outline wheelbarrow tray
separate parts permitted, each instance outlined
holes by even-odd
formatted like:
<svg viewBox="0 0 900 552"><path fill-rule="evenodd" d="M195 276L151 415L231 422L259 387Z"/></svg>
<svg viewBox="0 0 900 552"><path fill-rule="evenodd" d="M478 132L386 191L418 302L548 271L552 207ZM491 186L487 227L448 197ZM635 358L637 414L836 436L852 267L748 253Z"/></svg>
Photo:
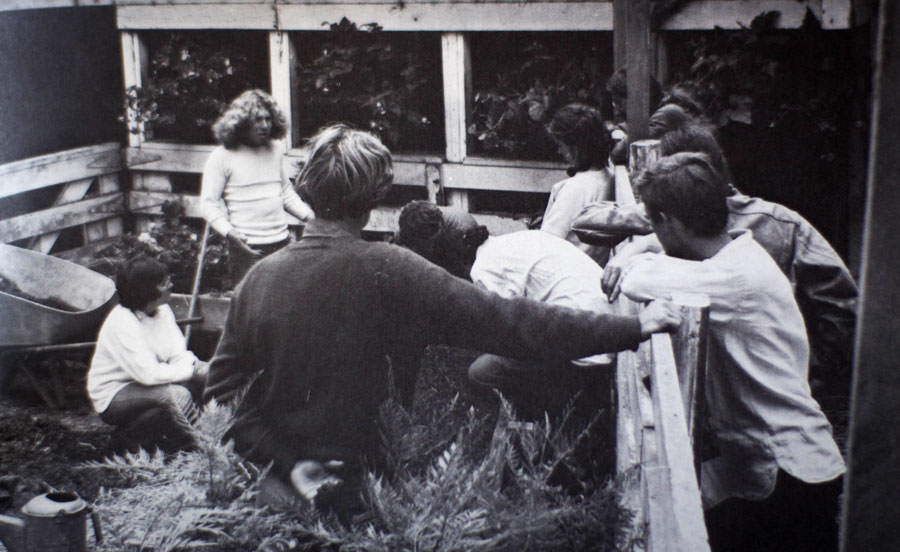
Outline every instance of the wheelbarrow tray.
<svg viewBox="0 0 900 552"><path fill-rule="evenodd" d="M75 263L33 251L5 244L0 244L0 277L14 284L25 294L40 301L63 303L70 306L73 310L63 310L14 294L0 291L0 347L59 344L77 340L95 341L100 326L108 313L117 302L115 283L110 278Z"/></svg>

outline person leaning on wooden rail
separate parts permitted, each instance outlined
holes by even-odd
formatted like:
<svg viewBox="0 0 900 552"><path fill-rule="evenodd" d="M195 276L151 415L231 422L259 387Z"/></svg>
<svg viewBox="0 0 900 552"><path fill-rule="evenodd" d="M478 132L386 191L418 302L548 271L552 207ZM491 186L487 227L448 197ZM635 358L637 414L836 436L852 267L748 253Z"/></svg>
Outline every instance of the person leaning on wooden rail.
<svg viewBox="0 0 900 552"><path fill-rule="evenodd" d="M636 182L655 233L636 240L626 259L612 259L603 280L603 287L612 295L620 291L632 300L645 301L682 292L706 294L710 299L710 340L706 385L706 410L717 454L703 461L700 484L710 541L713 551L837 551L837 514L845 465L832 434L832 427L811 394L807 378L809 350L804 322L790 283L769 254L753 239L752 230L727 230L728 213L725 182L706 153L686 152L669 155L650 165Z"/></svg>
<svg viewBox="0 0 900 552"><path fill-rule="evenodd" d="M196 444L192 426L199 416L191 388L201 395L209 364L201 361L186 348L185 339L168 304L172 283L164 265L146 256L140 256L123 263L116 276L116 286L120 302L108 315L100 330L87 378L87 390L95 410L103 421L118 427L117 434L126 450L138 445L149 450L156 446L168 452L194 448Z"/></svg>
<svg viewBox="0 0 900 552"><path fill-rule="evenodd" d="M458 278L407 249L387 243L364 241L360 236L372 210L392 187L393 174L391 154L374 135L339 124L322 129L310 142L310 157L299 177L300 194L316 212L300 240L254 265L232 299L222 336L211 365L206 398L229 402L241 398L234 425L226 437L234 440L235 450L253 462L274 465L264 485L269 498L299 496L345 515L357 509L365 469L384 470L377 420L379 406L389 394L390 355L435 343L485 351L515 358L579 358L594 354L635 348L653 332L674 330L680 323L679 311L668 301L653 302L636 317L601 315L545 305L525 299L503 299Z"/></svg>
<svg viewBox="0 0 900 552"><path fill-rule="evenodd" d="M539 302L597 313L612 313L612 308L599 286L604 270L581 250L566 240L539 230L526 230L493 236L468 213L458 209L442 208L425 201L412 201L401 210L395 243L408 248L455 275L503 297L525 297ZM610 377L613 372L613 358L607 354L572 360L562 359L550 362L539 359L521 360L485 353L468 367L468 381L479 391L499 390L514 407L518 416L527 420L543 420L548 413L554 421L571 405L576 422L587 421L609 398Z"/></svg>
<svg viewBox="0 0 900 552"><path fill-rule="evenodd" d="M253 89L244 92L233 101L213 126L213 132L220 145L210 154L203 171L200 199L201 212L212 228L227 238L232 285L236 286L255 262L290 243L290 235L285 212L292 214L302 222L307 222L314 213L297 195L283 167L283 146L280 140L287 132L286 118L272 96L260 90Z"/></svg>

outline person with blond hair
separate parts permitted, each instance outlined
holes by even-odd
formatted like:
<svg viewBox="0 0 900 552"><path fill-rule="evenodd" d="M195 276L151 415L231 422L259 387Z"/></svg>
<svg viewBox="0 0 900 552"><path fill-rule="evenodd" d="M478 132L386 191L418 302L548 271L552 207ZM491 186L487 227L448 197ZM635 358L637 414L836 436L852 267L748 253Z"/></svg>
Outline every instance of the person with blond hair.
<svg viewBox="0 0 900 552"><path fill-rule="evenodd" d="M232 283L236 286L254 262L282 248L291 241L285 211L306 223L313 215L312 210L297 195L283 167L284 146L280 140L287 132L286 118L271 95L253 88L235 98L213 126L213 132L220 145L210 154L203 171L200 198L201 212L212 228L227 238Z"/></svg>
<svg viewBox="0 0 900 552"><path fill-rule="evenodd" d="M206 397L228 402L242 396L228 437L234 440L235 450L254 462L273 465L266 489L279 489L270 496L299 496L338 512L352 512L358 501L366 469L384 470L382 444L377 426L379 406L390 395L391 357L434 343L490 352L514 358L579 358L598 353L633 348L654 332L674 329L681 318L669 301L654 302L637 317L601 315L545 305L522 298L506 299L479 289L400 246L363 240L360 235L373 209L392 187L393 173L391 154L374 135L338 124L324 128L310 140L308 161L299 177L299 191L315 212L301 239L254 265L233 297L220 343L211 365Z"/></svg>

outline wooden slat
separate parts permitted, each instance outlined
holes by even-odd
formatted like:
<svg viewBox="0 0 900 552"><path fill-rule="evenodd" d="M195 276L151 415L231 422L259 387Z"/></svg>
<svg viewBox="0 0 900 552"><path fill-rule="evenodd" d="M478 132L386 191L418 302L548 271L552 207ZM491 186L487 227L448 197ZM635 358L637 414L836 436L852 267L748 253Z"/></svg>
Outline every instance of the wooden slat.
<svg viewBox="0 0 900 552"><path fill-rule="evenodd" d="M116 143L105 143L98 145L75 149L31 158L6 164L0 166L0 198L7 197L28 191L116 172L122 168L118 162L120 146Z"/></svg>
<svg viewBox="0 0 900 552"><path fill-rule="evenodd" d="M114 5L117 0L5 0L0 6L0 12L6 11L36 9L53 8L64 8Z"/></svg>
<svg viewBox="0 0 900 552"><path fill-rule="evenodd" d="M82 224L106 219L113 215L122 215L125 211L124 193L118 193L108 196L103 196L6 219L0 221L0 242L6 243Z"/></svg>
<svg viewBox="0 0 900 552"><path fill-rule="evenodd" d="M101 194L111 194L120 191L121 187L120 188L119 174L104 175L99 177L100 191ZM106 220L106 237L113 237L121 235L124 231L124 225L121 217L114 217Z"/></svg>
<svg viewBox="0 0 900 552"><path fill-rule="evenodd" d="M673 519L676 532L675 539L665 550L693 551L700 552L709 549L699 490L678 382L677 370L669 334L654 334L651 338L651 346L653 355L651 377L659 452L667 467L671 492L672 510L669 514ZM655 529L651 517L651 532Z"/></svg>
<svg viewBox="0 0 900 552"><path fill-rule="evenodd" d="M75 202L84 198L95 178L87 178L78 181L65 184L61 192L52 205L57 206ZM60 235L60 231L54 231L39 237L34 245L30 248L46 254L50 251Z"/></svg>
<svg viewBox="0 0 900 552"><path fill-rule="evenodd" d="M900 356L900 341L897 337L897 314L900 310L900 289L897 284L900 265L896 244L900 229L900 158L896 154L900 131L900 40L900 3L885 1L880 3L877 31L867 194L866 201L860 298L853 365L854 369L848 450L848 471L846 476L842 522L842 551L894 550L900 540L900 427L900 372L897 367Z"/></svg>
<svg viewBox="0 0 900 552"><path fill-rule="evenodd" d="M199 197L168 192L133 191L128 194L128 204L131 211L135 213L158 215L162 213L161 208L165 201L175 201L183 206L185 216L193 218L202 218L199 207ZM477 221L487 227L491 234L503 234L526 229L527 225L525 221L502 216L476 213L474 215ZM375 232L395 232L397 228L397 219L401 207L378 207L373 212L368 225L364 230ZM300 225L299 221L287 213L288 220L290 225Z"/></svg>

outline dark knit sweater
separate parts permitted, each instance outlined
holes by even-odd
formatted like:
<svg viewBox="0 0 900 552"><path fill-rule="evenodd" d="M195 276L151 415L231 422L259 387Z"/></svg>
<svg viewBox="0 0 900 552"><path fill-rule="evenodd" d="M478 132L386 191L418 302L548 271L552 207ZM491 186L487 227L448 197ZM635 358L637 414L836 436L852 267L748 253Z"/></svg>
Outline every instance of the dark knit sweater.
<svg viewBox="0 0 900 552"><path fill-rule="evenodd" d="M298 459L340 459L355 467L363 457L378 465L377 409L387 394L388 357L392 352L414 350L429 344L442 344L524 359L575 359L597 353L636 348L640 341L640 327L637 318L600 315L540 304L527 299L502 299L453 276L403 248L382 243L372 243L347 235L306 237L258 263L246 277L233 297L225 328L210 371L206 397L229 401L252 381L231 432L237 451L262 465L274 460L274 472L284 478Z"/></svg>

